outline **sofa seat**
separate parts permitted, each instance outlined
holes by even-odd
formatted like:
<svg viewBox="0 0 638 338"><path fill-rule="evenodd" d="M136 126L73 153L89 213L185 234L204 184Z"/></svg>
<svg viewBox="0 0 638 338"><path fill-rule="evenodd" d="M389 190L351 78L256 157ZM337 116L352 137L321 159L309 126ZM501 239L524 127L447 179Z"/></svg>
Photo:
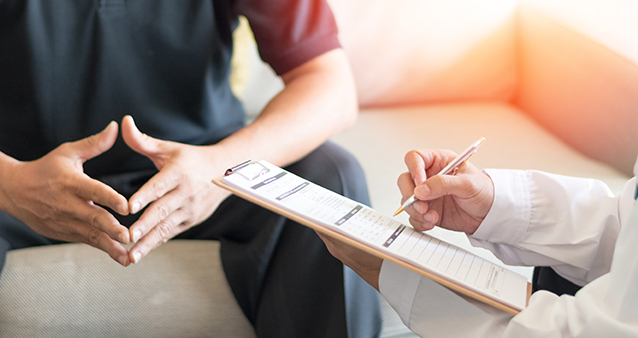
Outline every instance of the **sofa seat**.
<svg viewBox="0 0 638 338"><path fill-rule="evenodd" d="M69 244L14 250L8 253L0 284L0 337L243 337L256 337L252 327L241 311L229 287L222 270L219 255L219 241L173 240L157 248L140 263L125 268L114 262L105 253L83 244Z"/></svg>

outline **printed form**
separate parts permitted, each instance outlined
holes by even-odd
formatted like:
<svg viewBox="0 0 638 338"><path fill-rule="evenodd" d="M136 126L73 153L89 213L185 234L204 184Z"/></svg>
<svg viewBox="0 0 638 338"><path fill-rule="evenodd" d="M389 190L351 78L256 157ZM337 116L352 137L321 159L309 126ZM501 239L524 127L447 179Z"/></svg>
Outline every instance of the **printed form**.
<svg viewBox="0 0 638 338"><path fill-rule="evenodd" d="M247 164L224 177L224 182L294 214L343 234L379 251L399 259L461 286L519 310L525 308L527 296L527 279L523 276L490 262L454 245L439 240L429 235L418 231L397 221L393 218L306 180L266 162L262 161Z"/></svg>

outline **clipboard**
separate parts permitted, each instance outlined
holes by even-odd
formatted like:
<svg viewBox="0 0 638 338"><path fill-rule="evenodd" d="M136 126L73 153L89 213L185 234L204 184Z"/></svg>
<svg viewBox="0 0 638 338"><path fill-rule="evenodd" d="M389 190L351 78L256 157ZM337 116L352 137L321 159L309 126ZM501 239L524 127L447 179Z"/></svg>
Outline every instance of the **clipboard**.
<svg viewBox="0 0 638 338"><path fill-rule="evenodd" d="M392 262L426 277L458 293L487 304L511 314L516 315L526 306L531 295L532 287L525 277L499 266L491 268L492 278L490 282L494 283L499 278L516 281L515 294L508 293L507 299L485 291L478 287L470 285L464 280L448 275L397 252L390 251L393 241L398 240L404 231L413 233L407 240L413 236L420 239L416 244L423 245L419 241L423 238L429 239L428 246L435 241L446 244L446 249L465 251L464 261L469 257L474 261L478 257L453 245L417 231L377 211L297 176L265 161L247 161L227 170L224 176L212 180L217 185L228 190L235 195L319 232L341 241L378 257ZM363 237L342 229L340 223L354 222L355 217L360 217L359 212L373 215L375 221L392 222L398 223L395 229L390 227L385 235L392 234L387 239L381 238L383 245L376 242L372 243ZM345 209L330 216L336 219L329 222L322 218L300 209L319 210L319 202L306 198L301 201L302 208L296 207L289 200L297 195L310 194L309 190L325 199L332 199L346 205ZM284 177L293 184L283 188L282 192L275 192L275 199L259 189L276 189L268 186L280 184L279 180ZM362 219L361 223L365 230L367 219ZM516 301L511 301L511 295L515 295ZM372 221L368 226L373 227ZM497 276L500 270L501 276Z"/></svg>

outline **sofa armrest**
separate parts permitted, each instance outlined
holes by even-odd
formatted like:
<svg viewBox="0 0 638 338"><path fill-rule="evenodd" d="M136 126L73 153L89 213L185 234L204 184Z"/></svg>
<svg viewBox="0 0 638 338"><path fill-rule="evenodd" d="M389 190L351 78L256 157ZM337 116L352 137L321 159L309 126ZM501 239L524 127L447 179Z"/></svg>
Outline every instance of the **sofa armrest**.
<svg viewBox="0 0 638 338"><path fill-rule="evenodd" d="M517 0L486 0L482 1L462 0L449 1L431 0L404 0L400 1L382 0L329 0L339 28L340 40L351 62L358 90L359 101L362 107L374 107L471 100L497 100L506 101L511 99L515 87L516 16Z"/></svg>
<svg viewBox="0 0 638 338"><path fill-rule="evenodd" d="M605 162L630 175L638 152L638 60L638 51L635 47L638 39L638 17L635 6L627 1L562 1L536 0L521 2L519 35L520 45L520 78L515 103L542 125L577 150L599 161Z"/></svg>

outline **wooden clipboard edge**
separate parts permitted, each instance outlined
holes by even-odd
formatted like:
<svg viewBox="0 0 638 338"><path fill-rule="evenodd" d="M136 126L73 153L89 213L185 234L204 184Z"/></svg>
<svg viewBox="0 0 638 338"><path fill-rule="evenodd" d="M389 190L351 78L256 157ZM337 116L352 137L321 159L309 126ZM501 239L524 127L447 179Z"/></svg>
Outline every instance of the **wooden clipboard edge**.
<svg viewBox="0 0 638 338"><path fill-rule="evenodd" d="M302 217L263 200L225 183L222 176L219 178L213 179L213 183L241 198L245 199L264 208L284 216L313 230L323 233L355 247L373 255L390 261L403 267L426 277L456 292L487 304L513 315L520 313L520 310L476 292L453 282L408 263L388 254L381 252L345 235L310 221ZM526 306L530 297L532 288L531 283L528 282L527 289Z"/></svg>

